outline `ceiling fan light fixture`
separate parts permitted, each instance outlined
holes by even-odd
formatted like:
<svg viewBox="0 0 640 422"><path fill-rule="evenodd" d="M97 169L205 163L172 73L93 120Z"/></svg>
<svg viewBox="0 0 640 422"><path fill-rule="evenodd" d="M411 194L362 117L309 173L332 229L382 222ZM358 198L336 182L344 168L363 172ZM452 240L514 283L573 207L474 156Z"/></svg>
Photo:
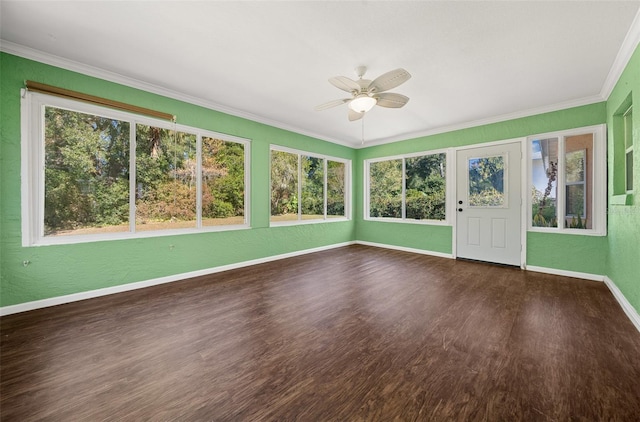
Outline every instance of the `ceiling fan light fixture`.
<svg viewBox="0 0 640 422"><path fill-rule="evenodd" d="M366 94L361 94L357 96L357 97L350 101L349 106L353 111L360 113L364 113L369 111L377 102L376 98L371 97Z"/></svg>

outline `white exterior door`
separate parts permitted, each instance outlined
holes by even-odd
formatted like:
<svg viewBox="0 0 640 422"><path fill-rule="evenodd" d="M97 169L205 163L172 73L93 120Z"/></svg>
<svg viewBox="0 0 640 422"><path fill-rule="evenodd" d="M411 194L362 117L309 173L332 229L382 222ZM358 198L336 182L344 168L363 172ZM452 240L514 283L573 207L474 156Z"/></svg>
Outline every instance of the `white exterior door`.
<svg viewBox="0 0 640 422"><path fill-rule="evenodd" d="M457 181L456 216L456 257L512 265L521 266L521 142L513 142L499 145L458 150L456 154L456 177Z"/></svg>

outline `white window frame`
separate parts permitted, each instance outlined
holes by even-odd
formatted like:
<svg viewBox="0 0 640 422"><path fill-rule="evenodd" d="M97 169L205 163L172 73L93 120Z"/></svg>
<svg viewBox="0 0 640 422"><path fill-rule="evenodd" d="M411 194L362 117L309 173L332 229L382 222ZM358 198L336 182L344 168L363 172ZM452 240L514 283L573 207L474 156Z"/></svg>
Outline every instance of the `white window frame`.
<svg viewBox="0 0 640 422"><path fill-rule="evenodd" d="M295 149L277 145L271 143L269 153L269 223L270 227L338 222L351 220L351 160L312 152ZM283 152L298 155L298 179L297 184L298 206L297 219L285 221L272 221L271 216L271 151ZM324 213L323 218L313 219L302 219L302 203L301 199L302 187L302 180L301 157L305 156L323 159L324 164L324 191L323 205ZM327 175L328 161L333 161L345 164L345 180L344 193L345 197L344 212L344 216L333 216L328 219L327 212L327 202L328 198L327 183Z"/></svg>
<svg viewBox="0 0 640 422"><path fill-rule="evenodd" d="M532 232L556 233L595 236L606 236L607 232L606 210L607 204L606 188L607 184L606 159L606 124L598 125L528 136L526 142L527 189L530 189L533 183L532 168L532 158L531 145L532 141L541 139L558 138L558 164L556 210L558 222L558 227L537 227L532 225L532 205L531 195L527 194L527 231ZM565 150L565 138L585 134L593 134L593 169L591 183L593 187L592 202L593 221L591 229L564 228L561 223L566 215L566 195L565 170L566 161ZM585 184L588 176L585 173Z"/></svg>
<svg viewBox="0 0 640 422"><path fill-rule="evenodd" d="M452 147L443 149L423 151L414 153L368 159L364 161L364 184L364 202L363 219L369 221L402 223L428 225L451 225L452 212L451 211L455 189L455 172L453 158ZM445 220L440 220L426 219L422 220L410 219L406 218L406 172L405 167L407 158L412 158L438 154L445 154ZM370 165L374 163L394 160L402 160L402 218L384 217L370 217Z"/></svg>
<svg viewBox="0 0 640 422"><path fill-rule="evenodd" d="M29 91L23 89L21 93L21 193L22 243L24 247L33 246L84 243L89 242L152 237L245 229L250 228L249 212L250 208L250 140L229 135L187 126L65 98ZM59 236L44 236L44 178L45 156L44 133L45 129L44 110L46 106L65 109L82 113L97 115L130 123L130 147L129 231L124 232ZM135 232L135 226L136 128L138 124L147 125L196 135L197 163L196 227L191 228ZM242 144L244 148L244 224L213 226L202 226L201 203L202 188L201 159L201 137L209 137Z"/></svg>

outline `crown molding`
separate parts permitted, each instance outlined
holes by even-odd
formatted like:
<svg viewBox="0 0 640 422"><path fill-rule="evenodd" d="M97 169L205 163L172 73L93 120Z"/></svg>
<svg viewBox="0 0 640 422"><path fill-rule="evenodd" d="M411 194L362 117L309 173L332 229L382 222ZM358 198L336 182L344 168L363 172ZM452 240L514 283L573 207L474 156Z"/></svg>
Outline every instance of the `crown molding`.
<svg viewBox="0 0 640 422"><path fill-rule="evenodd" d="M606 100L599 95L596 95L587 97L521 111L496 116L452 125L443 126L419 132L407 133L392 137L370 141L365 141L365 145L360 145L354 148L360 149L394 142L403 141L445 133L476 127L503 122L520 118L530 117L536 115L592 104L604 101Z"/></svg>
<svg viewBox="0 0 640 422"><path fill-rule="evenodd" d="M173 99L249 120L321 140L349 147L354 147L351 143L327 137L298 127L233 108L194 96L189 95L137 79L64 58L15 43L0 39L0 51L27 59L97 78Z"/></svg>
<svg viewBox="0 0 640 422"><path fill-rule="evenodd" d="M331 138L302 128L226 106L194 96L189 95L153 84L78 62L70 60L38 50L0 39L0 51L61 68L145 91L231 115L324 141L357 149L424 137L526 117L606 101L640 41L640 9L636 15L601 89L600 94L545 106L466 122L429 129L424 131L405 133L394 136L367 141L363 144Z"/></svg>
<svg viewBox="0 0 640 422"><path fill-rule="evenodd" d="M608 99L612 92L617 82L622 74L635 50L640 42L640 8L637 12L629 30L620 48L601 90L600 95L603 99Z"/></svg>

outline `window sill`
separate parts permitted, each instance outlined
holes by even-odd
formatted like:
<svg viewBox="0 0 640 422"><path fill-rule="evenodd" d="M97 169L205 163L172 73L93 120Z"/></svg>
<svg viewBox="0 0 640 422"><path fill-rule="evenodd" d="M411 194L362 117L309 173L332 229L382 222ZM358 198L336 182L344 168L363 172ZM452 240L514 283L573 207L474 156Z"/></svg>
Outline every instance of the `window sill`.
<svg viewBox="0 0 640 422"><path fill-rule="evenodd" d="M297 220L271 221L270 220L269 227L277 227L290 226L301 225L318 224L338 222L343 222L350 221L350 219L346 217L337 217L333 218L321 219Z"/></svg>
<svg viewBox="0 0 640 422"><path fill-rule="evenodd" d="M628 194L613 195L610 199L610 205L621 205L625 206L629 205L633 205L633 194L628 193Z"/></svg>
<svg viewBox="0 0 640 422"><path fill-rule="evenodd" d="M101 242L106 241L131 240L147 238L195 234L213 233L227 231L252 229L249 224L244 224L240 225L209 226L199 229L195 228L134 232L123 232L106 234L48 237L44 237L37 239L30 243L23 243L23 247L34 247L60 245L67 245L83 243Z"/></svg>
<svg viewBox="0 0 640 422"><path fill-rule="evenodd" d="M550 227L552 228L538 227L530 227L526 230L529 232L545 233L554 234L572 235L585 236L594 236L603 237L607 236L606 230L582 229L560 228Z"/></svg>
<svg viewBox="0 0 640 422"><path fill-rule="evenodd" d="M426 225L433 225L440 226L451 225L447 220L425 220L393 218L387 217L365 217L364 220L372 222L393 223L409 224Z"/></svg>

